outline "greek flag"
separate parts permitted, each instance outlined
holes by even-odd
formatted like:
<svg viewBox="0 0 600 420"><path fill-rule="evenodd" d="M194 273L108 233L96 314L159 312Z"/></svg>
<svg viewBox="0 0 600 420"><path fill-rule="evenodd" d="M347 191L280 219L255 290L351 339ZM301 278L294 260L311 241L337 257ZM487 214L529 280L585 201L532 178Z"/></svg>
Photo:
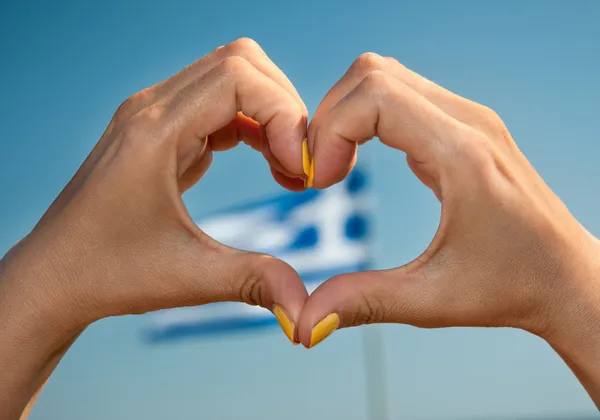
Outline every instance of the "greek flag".
<svg viewBox="0 0 600 420"><path fill-rule="evenodd" d="M270 254L287 262L299 273L310 293L320 284L332 276L342 273L366 269L369 265L369 214L371 210L371 198L366 174L363 168L357 166L343 182L325 190L309 190L299 193L287 193L272 199L257 202L226 210L197 222L198 226L210 236L227 245L237 248ZM227 302L153 312L147 338L152 342L157 342L188 337L248 330L277 324L275 317L266 309L241 303Z"/></svg>

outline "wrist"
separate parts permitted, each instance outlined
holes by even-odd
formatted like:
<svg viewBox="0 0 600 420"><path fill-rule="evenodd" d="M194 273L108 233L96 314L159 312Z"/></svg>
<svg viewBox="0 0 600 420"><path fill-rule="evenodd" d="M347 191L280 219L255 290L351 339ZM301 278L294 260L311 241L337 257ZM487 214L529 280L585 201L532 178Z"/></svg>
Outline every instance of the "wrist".
<svg viewBox="0 0 600 420"><path fill-rule="evenodd" d="M568 363L581 367L590 363L600 363L600 241L586 233L585 245L575 248L577 252L565 258L569 263L569 267L565 272L564 286L553 300L551 299L545 312L549 314L545 327L539 331L532 331L546 341L564 358L569 359Z"/></svg>
<svg viewBox="0 0 600 420"><path fill-rule="evenodd" d="M54 285L52 270L50 265L45 263L43 258L36 258L35 254L26 245L27 237L14 247L0 260L0 328L4 341L8 338L27 346L31 342L49 347L60 344L83 326L75 315L73 306L69 302L64 291L59 291Z"/></svg>
<svg viewBox="0 0 600 420"><path fill-rule="evenodd" d="M43 289L43 282L38 284L39 276L34 275L37 270L31 259L25 257L24 241L14 247L0 262L0 338L0 391L0 411L8 418L20 418L23 410L54 368L64 353L66 344L72 341L72 334L78 333L71 330L71 324L62 321L60 305L52 304L53 292L35 289ZM27 260L27 264L22 263Z"/></svg>

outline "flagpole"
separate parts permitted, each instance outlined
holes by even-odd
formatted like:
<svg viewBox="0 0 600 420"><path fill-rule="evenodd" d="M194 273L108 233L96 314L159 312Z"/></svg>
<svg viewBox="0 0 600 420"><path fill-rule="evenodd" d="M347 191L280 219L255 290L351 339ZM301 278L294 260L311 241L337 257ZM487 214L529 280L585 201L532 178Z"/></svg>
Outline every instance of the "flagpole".
<svg viewBox="0 0 600 420"><path fill-rule="evenodd" d="M363 327L363 344L366 384L366 396L367 420L388 420L387 390L385 372L385 355L383 347L382 327L378 325L371 325ZM368 246L368 269L372 268L374 257L372 254L373 246L372 235L369 235ZM366 167L371 159L371 153L365 153L364 160ZM372 233L372 227L368 230Z"/></svg>
<svg viewBox="0 0 600 420"><path fill-rule="evenodd" d="M384 369L385 364L384 359L383 343L381 331L381 326L375 325L371 325L363 328L366 386L367 420L388 420L386 379Z"/></svg>

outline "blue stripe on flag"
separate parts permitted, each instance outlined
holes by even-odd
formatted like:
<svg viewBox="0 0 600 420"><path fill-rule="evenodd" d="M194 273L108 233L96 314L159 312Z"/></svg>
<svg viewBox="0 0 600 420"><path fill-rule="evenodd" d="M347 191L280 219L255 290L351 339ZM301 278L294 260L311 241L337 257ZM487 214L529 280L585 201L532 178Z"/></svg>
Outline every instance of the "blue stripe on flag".
<svg viewBox="0 0 600 420"><path fill-rule="evenodd" d="M157 343L197 336L213 335L212 336L230 333L239 333L249 329L271 327L278 325L276 319L271 312L265 310L264 313L258 316L250 317L243 315L235 315L209 321L186 323L182 322L178 323L174 322L164 328L150 328L145 333L145 340L151 343ZM326 280L334 276L345 273L366 270L368 269L368 264L362 264L354 266L350 266L335 270L330 270L302 276L303 282L308 286L316 286ZM205 305L205 307L219 305L220 303Z"/></svg>
<svg viewBox="0 0 600 420"><path fill-rule="evenodd" d="M192 337L212 335L212 336L225 334L246 332L250 329L265 327L271 327L277 325L277 321L275 316L251 318L241 316L239 317L217 320L210 323L192 324L184 324L174 325L163 331L151 331L145 336L148 342L154 344Z"/></svg>

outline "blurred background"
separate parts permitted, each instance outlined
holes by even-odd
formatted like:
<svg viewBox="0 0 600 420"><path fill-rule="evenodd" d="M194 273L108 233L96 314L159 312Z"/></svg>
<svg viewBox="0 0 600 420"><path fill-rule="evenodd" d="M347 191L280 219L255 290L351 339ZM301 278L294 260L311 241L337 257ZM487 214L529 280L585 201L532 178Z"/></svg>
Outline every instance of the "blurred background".
<svg viewBox="0 0 600 420"><path fill-rule="evenodd" d="M454 92L492 107L501 115L524 153L576 216L595 236L600 235L600 47L600 1L315 1L127 1L1 1L0 12L0 255L30 230L94 146L119 104L131 94L166 78L217 47L241 37L253 37L292 80L312 114L328 90L362 52L372 51L390 56ZM423 330L400 325L342 330L312 350L291 346L277 327L247 328L216 335L193 335L154 343L143 338L151 315L104 320L91 326L69 351L43 391L31 416L32 420L169 419L320 419L375 420L408 419L558 419L595 418L597 411L578 382L556 354L542 340L520 331L505 329L467 329ZM377 204L370 214L372 266L387 269L411 261L428 245L437 227L440 208L435 198L408 170L402 152L390 151L374 140L359 151ZM244 145L217 156L207 176L184 197L191 215L198 220L229 207L286 194L272 179L263 158ZM379 366L382 374L372 375Z"/></svg>

